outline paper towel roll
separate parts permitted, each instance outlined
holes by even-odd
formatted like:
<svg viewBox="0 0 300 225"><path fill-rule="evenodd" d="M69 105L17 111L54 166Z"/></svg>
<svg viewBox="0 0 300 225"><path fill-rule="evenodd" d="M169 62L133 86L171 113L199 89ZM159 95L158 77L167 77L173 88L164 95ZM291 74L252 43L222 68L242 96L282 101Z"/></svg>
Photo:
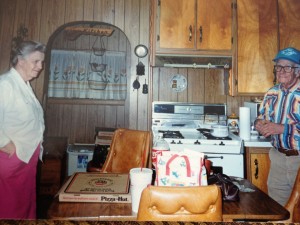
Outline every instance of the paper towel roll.
<svg viewBox="0 0 300 225"><path fill-rule="evenodd" d="M246 107L240 107L239 110L239 117L240 119L239 124L240 128L239 135L242 139L247 140L249 140L251 138L250 133L251 124L250 123L250 108Z"/></svg>

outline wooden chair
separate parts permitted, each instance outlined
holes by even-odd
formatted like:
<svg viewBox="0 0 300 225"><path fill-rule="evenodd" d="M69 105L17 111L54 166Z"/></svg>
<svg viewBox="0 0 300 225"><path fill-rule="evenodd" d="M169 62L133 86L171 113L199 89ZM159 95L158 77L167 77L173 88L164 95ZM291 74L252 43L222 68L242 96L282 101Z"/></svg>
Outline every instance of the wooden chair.
<svg viewBox="0 0 300 225"><path fill-rule="evenodd" d="M286 223L291 222L291 223L300 222L300 168L299 168L291 194L289 199L285 206L285 207L290 213L290 218L287 220L281 221Z"/></svg>
<svg viewBox="0 0 300 225"><path fill-rule="evenodd" d="M210 186L186 187L171 187L153 186L149 186L143 190L141 197L137 218L138 221L202 221L215 222L222 221L222 197L220 188L215 185L208 185Z"/></svg>
<svg viewBox="0 0 300 225"><path fill-rule="evenodd" d="M125 173L129 173L130 168L141 167L149 167L151 164L149 154L150 154L151 132L149 131L144 131L119 128L114 133L108 154L106 159L102 168L96 168L91 165L91 162L88 163L87 170L89 172L102 172Z"/></svg>

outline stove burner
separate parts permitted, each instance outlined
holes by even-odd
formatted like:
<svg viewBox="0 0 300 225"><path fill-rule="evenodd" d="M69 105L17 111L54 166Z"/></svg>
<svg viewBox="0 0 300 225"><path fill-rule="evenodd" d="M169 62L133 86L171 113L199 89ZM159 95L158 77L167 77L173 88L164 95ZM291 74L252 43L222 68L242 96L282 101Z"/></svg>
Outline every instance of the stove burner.
<svg viewBox="0 0 300 225"><path fill-rule="evenodd" d="M209 140L231 140L233 139L228 136L226 137L217 137L213 136L210 132L212 131L209 129L196 129L201 133Z"/></svg>
<svg viewBox="0 0 300 225"><path fill-rule="evenodd" d="M163 133L163 138L171 138L178 139L182 139L184 138L182 134L181 135L180 131L173 131L167 130L169 131L162 131L160 130L157 132L162 133Z"/></svg>

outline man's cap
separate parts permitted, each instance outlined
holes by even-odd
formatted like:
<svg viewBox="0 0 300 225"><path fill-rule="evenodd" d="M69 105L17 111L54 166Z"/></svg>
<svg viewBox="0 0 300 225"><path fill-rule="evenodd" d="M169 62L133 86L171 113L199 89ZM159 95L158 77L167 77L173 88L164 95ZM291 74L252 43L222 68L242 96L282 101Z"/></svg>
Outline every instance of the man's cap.
<svg viewBox="0 0 300 225"><path fill-rule="evenodd" d="M276 57L272 60L276 62L278 60L283 59L291 61L297 64L300 64L300 51L294 48L290 47L280 50L276 56Z"/></svg>

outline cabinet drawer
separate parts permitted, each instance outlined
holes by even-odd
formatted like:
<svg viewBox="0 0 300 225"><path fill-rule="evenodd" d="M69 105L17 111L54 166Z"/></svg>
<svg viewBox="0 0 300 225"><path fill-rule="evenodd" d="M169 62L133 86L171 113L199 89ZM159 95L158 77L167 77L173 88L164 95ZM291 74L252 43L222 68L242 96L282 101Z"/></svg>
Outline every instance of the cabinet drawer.
<svg viewBox="0 0 300 225"><path fill-rule="evenodd" d="M246 148L247 168L247 179L251 181L252 184L259 188L267 194L268 192L267 184L267 180L269 172L270 165L269 154L268 155L269 151L270 148L263 148L250 147Z"/></svg>

